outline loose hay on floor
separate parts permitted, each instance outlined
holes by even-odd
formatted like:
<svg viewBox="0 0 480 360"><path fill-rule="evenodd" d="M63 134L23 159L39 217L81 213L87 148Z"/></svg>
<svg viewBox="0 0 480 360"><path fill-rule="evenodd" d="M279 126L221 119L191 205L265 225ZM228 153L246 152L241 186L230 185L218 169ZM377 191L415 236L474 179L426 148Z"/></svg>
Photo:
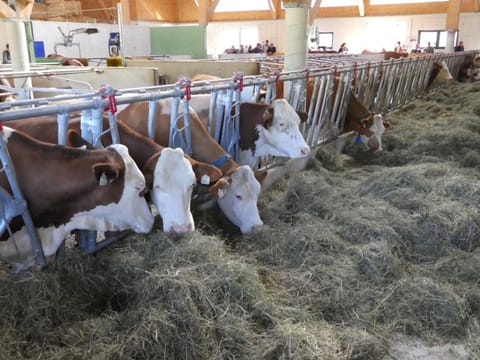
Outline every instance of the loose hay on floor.
<svg viewBox="0 0 480 360"><path fill-rule="evenodd" d="M470 359L480 359L480 214L480 105L480 85L453 83L386 116L394 127L385 133L383 153L371 154L357 144L347 146L349 161L323 146L309 162L306 170L287 175L262 195L259 206L266 227L243 237L217 210L206 212L194 211L198 231L184 237L172 236L156 230L147 235L133 235L92 256L84 257L70 248L65 265L59 268L50 265L44 270L0 279L0 359L7 359L246 359L363 359L367 360L408 359L409 354L398 352L398 334L409 335L426 347L425 359L439 360L434 344L455 344L457 354L467 353Z"/></svg>

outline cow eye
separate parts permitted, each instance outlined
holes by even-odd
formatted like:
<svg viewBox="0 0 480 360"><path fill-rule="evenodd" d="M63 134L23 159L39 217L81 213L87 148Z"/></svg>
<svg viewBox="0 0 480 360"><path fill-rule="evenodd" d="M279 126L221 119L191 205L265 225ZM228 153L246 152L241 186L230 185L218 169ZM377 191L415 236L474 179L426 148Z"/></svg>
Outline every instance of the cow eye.
<svg viewBox="0 0 480 360"><path fill-rule="evenodd" d="M280 122L279 126L281 127L285 127L285 123L284 122Z"/></svg>
<svg viewBox="0 0 480 360"><path fill-rule="evenodd" d="M244 198L240 195L236 195L236 197L238 200L242 200Z"/></svg>

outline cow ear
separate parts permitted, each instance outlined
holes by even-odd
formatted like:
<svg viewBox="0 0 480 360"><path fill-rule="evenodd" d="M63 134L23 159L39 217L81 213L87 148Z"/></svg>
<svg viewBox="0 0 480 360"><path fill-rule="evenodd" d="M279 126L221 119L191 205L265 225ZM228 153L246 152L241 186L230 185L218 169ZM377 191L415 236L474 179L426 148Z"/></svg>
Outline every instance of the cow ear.
<svg viewBox="0 0 480 360"><path fill-rule="evenodd" d="M209 183L211 184L216 182L222 177L222 173L220 169L212 165L198 161L185 154L185 158L190 161L198 183L202 183L202 178L203 180L206 175L209 179Z"/></svg>
<svg viewBox="0 0 480 360"><path fill-rule="evenodd" d="M297 111L298 116L299 115L301 123L305 123L307 121L308 117L308 113L303 111Z"/></svg>
<svg viewBox="0 0 480 360"><path fill-rule="evenodd" d="M360 123L363 128L368 128L370 124L372 119L372 115L370 115L360 120Z"/></svg>
<svg viewBox="0 0 480 360"><path fill-rule="evenodd" d="M267 170L256 170L254 173L254 175L257 180L260 184L262 184L266 177L268 173Z"/></svg>
<svg viewBox="0 0 480 360"><path fill-rule="evenodd" d="M161 153L159 152L150 157L141 169L143 174L145 178L146 185L146 189L151 189L153 186L153 176L155 169L157 163Z"/></svg>
<svg viewBox="0 0 480 360"><path fill-rule="evenodd" d="M98 181L100 186L106 185L108 182L112 182L116 180L117 179L119 175L119 171L118 167L111 165L113 164L104 163L101 163L93 165L93 171L97 180Z"/></svg>
<svg viewBox="0 0 480 360"><path fill-rule="evenodd" d="M86 149L95 149L95 147L84 139L81 136L78 132L72 129L69 129L67 133L67 142L70 146L75 147L80 147L85 146Z"/></svg>
<svg viewBox="0 0 480 360"><path fill-rule="evenodd" d="M229 180L226 178L221 178L213 185L209 188L209 192L211 193L213 197L217 199L221 199L225 194L227 190L230 185Z"/></svg>
<svg viewBox="0 0 480 360"><path fill-rule="evenodd" d="M392 127L392 126L388 121L384 120L383 119L383 124L386 129L391 129Z"/></svg>
<svg viewBox="0 0 480 360"><path fill-rule="evenodd" d="M273 121L274 110L273 106L271 106L269 105L266 109L263 115L263 118L265 127L267 127L271 125Z"/></svg>

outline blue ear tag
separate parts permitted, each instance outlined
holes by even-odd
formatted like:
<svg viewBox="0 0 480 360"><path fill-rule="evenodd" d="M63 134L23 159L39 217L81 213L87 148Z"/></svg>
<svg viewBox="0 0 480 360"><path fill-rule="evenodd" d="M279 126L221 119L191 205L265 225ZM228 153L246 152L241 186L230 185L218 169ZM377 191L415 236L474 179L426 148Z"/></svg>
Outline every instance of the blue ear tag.
<svg viewBox="0 0 480 360"><path fill-rule="evenodd" d="M357 138L356 136L355 141L357 143L359 143L361 142L361 138L360 134L357 134Z"/></svg>

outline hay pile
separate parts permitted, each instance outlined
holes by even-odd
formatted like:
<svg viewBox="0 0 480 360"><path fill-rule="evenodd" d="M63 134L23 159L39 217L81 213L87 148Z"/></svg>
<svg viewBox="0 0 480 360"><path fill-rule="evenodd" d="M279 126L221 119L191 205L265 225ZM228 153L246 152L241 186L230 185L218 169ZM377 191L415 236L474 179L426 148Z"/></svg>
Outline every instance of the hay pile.
<svg viewBox="0 0 480 360"><path fill-rule="evenodd" d="M0 359L312 359L394 359L391 340L399 336L410 336L427 344L462 344L470 359L480 359L480 154L480 84L453 84L386 117L394 127L384 135L384 153L372 155L355 143L345 149L362 166L350 167L326 146L320 148L306 170L285 178L263 194L259 206L266 228L243 237L216 211L195 214L198 230L182 238L155 231L147 236L134 235L87 259L72 252L61 269L50 266L42 271L8 277L0 281Z"/></svg>

